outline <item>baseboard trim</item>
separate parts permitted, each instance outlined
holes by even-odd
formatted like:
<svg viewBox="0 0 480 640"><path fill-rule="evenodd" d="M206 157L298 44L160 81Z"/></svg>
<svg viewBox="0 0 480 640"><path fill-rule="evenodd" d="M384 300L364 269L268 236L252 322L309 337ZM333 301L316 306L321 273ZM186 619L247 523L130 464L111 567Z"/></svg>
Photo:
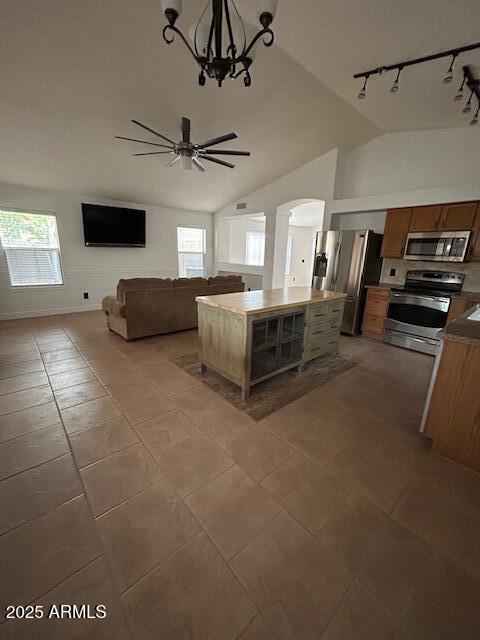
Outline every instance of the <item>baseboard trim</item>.
<svg viewBox="0 0 480 640"><path fill-rule="evenodd" d="M0 313L0 320L11 320L34 317L40 317L73 313L88 311L101 310L101 305L83 305L81 306L49 309L24 311L8 313Z"/></svg>

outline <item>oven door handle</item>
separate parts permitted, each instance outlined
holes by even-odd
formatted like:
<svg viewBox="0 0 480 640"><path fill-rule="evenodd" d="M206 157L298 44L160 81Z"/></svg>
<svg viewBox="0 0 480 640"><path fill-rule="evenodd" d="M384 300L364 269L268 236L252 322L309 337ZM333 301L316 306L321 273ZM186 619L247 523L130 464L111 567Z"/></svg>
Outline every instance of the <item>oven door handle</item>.
<svg viewBox="0 0 480 640"><path fill-rule="evenodd" d="M389 300L390 304L409 304L414 306L425 307L433 309L447 313L449 309L451 300L445 297L437 297L427 296L410 293L401 293L391 292Z"/></svg>
<svg viewBox="0 0 480 640"><path fill-rule="evenodd" d="M390 297L402 298L406 298L424 300L436 302L447 302L450 300L447 298L433 297L415 294L410 294L396 293L392 292Z"/></svg>

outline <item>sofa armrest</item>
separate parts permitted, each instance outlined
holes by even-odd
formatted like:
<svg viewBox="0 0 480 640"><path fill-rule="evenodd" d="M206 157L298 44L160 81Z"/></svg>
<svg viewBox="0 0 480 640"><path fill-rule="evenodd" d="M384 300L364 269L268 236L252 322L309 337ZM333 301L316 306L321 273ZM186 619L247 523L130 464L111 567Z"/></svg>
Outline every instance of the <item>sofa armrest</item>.
<svg viewBox="0 0 480 640"><path fill-rule="evenodd" d="M102 301L102 308L105 313L121 317L126 318L126 305L119 302L115 296L111 295L105 297Z"/></svg>

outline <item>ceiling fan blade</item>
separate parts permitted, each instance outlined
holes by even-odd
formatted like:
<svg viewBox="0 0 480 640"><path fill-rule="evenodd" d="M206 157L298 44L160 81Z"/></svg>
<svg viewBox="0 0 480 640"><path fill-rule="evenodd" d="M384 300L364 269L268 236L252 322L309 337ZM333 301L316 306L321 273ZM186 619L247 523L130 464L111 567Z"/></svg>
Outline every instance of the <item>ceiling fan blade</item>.
<svg viewBox="0 0 480 640"><path fill-rule="evenodd" d="M197 157L192 157L192 160L195 167L202 172L206 171L205 170L205 168L202 164L198 159Z"/></svg>
<svg viewBox="0 0 480 640"><path fill-rule="evenodd" d="M186 117L182 117L182 122L181 126L182 132L182 136L183 142L190 143L191 124L190 120Z"/></svg>
<svg viewBox="0 0 480 640"><path fill-rule="evenodd" d="M203 149L234 139L238 137L234 132L227 134L214 138L203 143L194 145L195 148Z"/></svg>
<svg viewBox="0 0 480 640"><path fill-rule="evenodd" d="M126 140L149 145L154 146L166 148L171 149L169 148L174 148L169 146L157 143L150 142L121 136L115 136L116 139Z"/></svg>
<svg viewBox="0 0 480 640"><path fill-rule="evenodd" d="M173 152L171 151L160 151L158 152L154 152L136 153L131 155L136 156L146 156L151 155L166 154L170 154Z"/></svg>
<svg viewBox="0 0 480 640"><path fill-rule="evenodd" d="M136 120L131 120L131 122L144 129L157 136L173 145L176 144L172 140L161 134L149 127Z"/></svg>
<svg viewBox="0 0 480 640"><path fill-rule="evenodd" d="M177 155L172 159L164 166L169 167L170 167L174 165L174 164L180 160L180 156L178 155Z"/></svg>
<svg viewBox="0 0 480 640"><path fill-rule="evenodd" d="M216 163L233 169L236 166L232 164L216 158L203 155L198 156L204 160Z"/></svg>
<svg viewBox="0 0 480 640"><path fill-rule="evenodd" d="M202 150L203 155L204 154L213 155L221 155L244 156L250 156L251 154L252 153L246 151L228 150L217 150L219 151L208 149Z"/></svg>

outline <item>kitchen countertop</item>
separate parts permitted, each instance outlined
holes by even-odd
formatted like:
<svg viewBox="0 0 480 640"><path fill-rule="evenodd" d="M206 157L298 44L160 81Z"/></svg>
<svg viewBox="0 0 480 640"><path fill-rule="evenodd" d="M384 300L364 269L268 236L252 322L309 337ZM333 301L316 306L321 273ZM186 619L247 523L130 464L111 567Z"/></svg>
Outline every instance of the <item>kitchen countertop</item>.
<svg viewBox="0 0 480 640"><path fill-rule="evenodd" d="M216 307L239 315L252 315L258 313L278 310L325 301L337 300L346 298L347 294L313 289L309 287L289 287L284 289L261 290L223 294L211 296L197 296L196 301L200 303Z"/></svg>
<svg viewBox="0 0 480 640"><path fill-rule="evenodd" d="M450 323L438 334L441 339L447 341L458 342L466 344L472 344L480 346L480 321L476 320L469 320L468 317L474 312L480 308L480 304L476 304L475 306L468 309L467 311Z"/></svg>

